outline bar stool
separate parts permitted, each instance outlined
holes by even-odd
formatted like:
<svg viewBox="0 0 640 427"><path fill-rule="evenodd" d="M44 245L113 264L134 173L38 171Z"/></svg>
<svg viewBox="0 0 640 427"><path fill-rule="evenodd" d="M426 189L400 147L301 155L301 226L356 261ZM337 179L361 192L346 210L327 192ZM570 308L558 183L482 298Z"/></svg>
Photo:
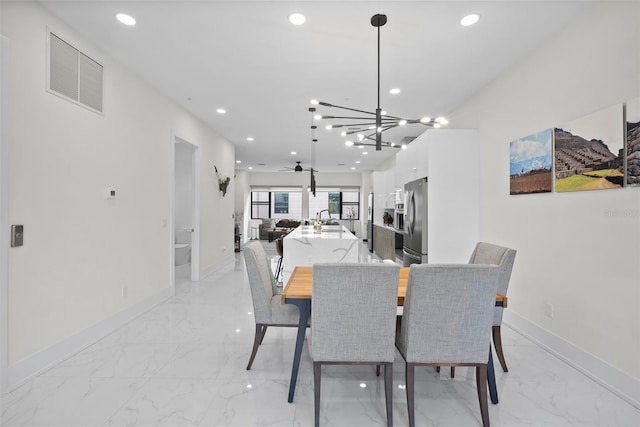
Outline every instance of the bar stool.
<svg viewBox="0 0 640 427"><path fill-rule="evenodd" d="M276 269L275 278L277 282L279 282L282 272L283 264L282 266L283 254L283 241L282 237L275 239L275 241L276 251L279 257Z"/></svg>

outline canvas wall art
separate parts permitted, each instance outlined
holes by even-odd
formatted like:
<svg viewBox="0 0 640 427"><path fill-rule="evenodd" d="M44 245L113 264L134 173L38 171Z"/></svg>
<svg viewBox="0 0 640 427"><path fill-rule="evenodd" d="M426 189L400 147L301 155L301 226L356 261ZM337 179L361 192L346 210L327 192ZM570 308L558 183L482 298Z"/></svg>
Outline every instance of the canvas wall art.
<svg viewBox="0 0 640 427"><path fill-rule="evenodd" d="M510 142L510 195L551 192L552 188L552 147L553 129L548 129Z"/></svg>
<svg viewBox="0 0 640 427"><path fill-rule="evenodd" d="M555 191L560 192L605 189L621 188L624 180L624 136L623 107L621 103L572 121L560 128L556 128L554 136L555 176Z"/></svg>
<svg viewBox="0 0 640 427"><path fill-rule="evenodd" d="M640 186L640 97L626 103L626 141L627 157L626 159L627 165L626 169L627 173L627 185Z"/></svg>

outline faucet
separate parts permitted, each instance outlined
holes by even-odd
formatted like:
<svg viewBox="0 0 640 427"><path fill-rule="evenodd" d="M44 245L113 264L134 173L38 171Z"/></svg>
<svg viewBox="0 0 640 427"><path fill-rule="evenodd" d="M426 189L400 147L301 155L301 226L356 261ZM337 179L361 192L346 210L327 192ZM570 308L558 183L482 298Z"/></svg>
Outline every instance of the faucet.
<svg viewBox="0 0 640 427"><path fill-rule="evenodd" d="M331 219L331 215L329 209L325 209L318 212L317 213L316 220L317 222L321 222L321 213L326 211L328 213L329 217L329 219Z"/></svg>

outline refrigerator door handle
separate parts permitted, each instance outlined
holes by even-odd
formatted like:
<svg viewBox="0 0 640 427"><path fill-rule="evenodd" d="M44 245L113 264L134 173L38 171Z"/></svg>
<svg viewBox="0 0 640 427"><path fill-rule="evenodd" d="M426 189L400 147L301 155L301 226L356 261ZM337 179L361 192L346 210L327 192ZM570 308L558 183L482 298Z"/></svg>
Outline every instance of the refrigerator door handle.
<svg viewBox="0 0 640 427"><path fill-rule="evenodd" d="M407 229L409 236L413 236L414 232L415 216L415 199L414 192L410 191L408 198L408 202L406 223Z"/></svg>

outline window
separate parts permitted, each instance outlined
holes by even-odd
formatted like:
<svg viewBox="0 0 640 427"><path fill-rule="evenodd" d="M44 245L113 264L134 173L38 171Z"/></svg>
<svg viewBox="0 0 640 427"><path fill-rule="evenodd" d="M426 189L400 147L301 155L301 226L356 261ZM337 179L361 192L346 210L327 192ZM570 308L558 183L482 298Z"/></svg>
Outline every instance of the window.
<svg viewBox="0 0 640 427"><path fill-rule="evenodd" d="M270 191L251 191L251 218L254 219L270 218Z"/></svg>
<svg viewBox="0 0 640 427"><path fill-rule="evenodd" d="M295 191L289 188L279 188L277 189L252 190L251 195L251 219L277 218L298 219L302 219L302 191L299 190Z"/></svg>
<svg viewBox="0 0 640 427"><path fill-rule="evenodd" d="M274 192L274 214L289 214L289 192Z"/></svg>
<svg viewBox="0 0 640 427"><path fill-rule="evenodd" d="M315 218L317 213L328 209L332 219L350 219L359 220L359 191L323 190L321 189L316 191L316 197L309 196L309 216ZM328 216L324 211L321 216L326 219Z"/></svg>

